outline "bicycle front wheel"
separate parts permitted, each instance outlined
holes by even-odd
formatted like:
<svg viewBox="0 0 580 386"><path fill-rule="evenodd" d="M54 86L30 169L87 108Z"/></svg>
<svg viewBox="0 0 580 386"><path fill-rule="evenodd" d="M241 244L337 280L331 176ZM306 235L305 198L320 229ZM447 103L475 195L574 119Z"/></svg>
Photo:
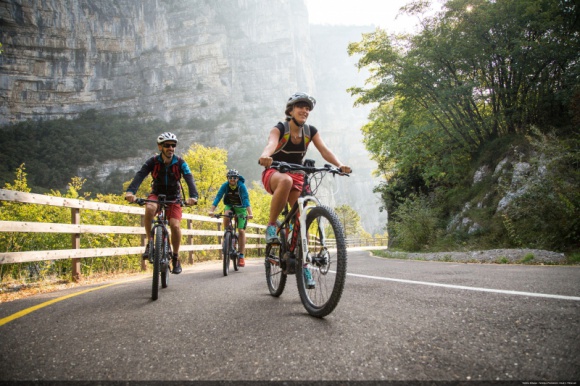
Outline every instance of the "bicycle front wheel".
<svg viewBox="0 0 580 386"><path fill-rule="evenodd" d="M275 297L279 297L283 292L286 284L287 276L283 271L282 263L282 259L286 249L285 246L285 230L280 231L280 244L268 244L266 248L265 266L266 280L270 294Z"/></svg>
<svg viewBox="0 0 580 386"><path fill-rule="evenodd" d="M238 272L238 261L239 255L237 251L238 251L238 237L234 235L232 238L232 244L230 254L231 252L231 258L233 265L234 270Z"/></svg>
<svg viewBox="0 0 580 386"><path fill-rule="evenodd" d="M311 259L310 263L306 264L306 256L302 256L302 249L299 245L299 258L296 265L296 273L298 289L302 303L310 315L318 317L324 317L331 313L339 303L345 284L347 264L347 254L345 238L342 226L335 212L327 206L317 206L309 211L306 218L307 235L309 239L307 252ZM336 244L331 247L328 242L328 237L334 237Z"/></svg>
<svg viewBox="0 0 580 386"><path fill-rule="evenodd" d="M223 274L224 276L228 276L229 270L230 256L232 244L232 236L230 232L229 231L224 234L223 245Z"/></svg>
<svg viewBox="0 0 580 386"><path fill-rule="evenodd" d="M162 288L166 288L168 287L170 272L170 264L169 264L171 253L170 249L168 247L167 243L169 242L165 238L163 248L164 246L164 256L160 264L161 284Z"/></svg>
<svg viewBox="0 0 580 386"><path fill-rule="evenodd" d="M153 271L152 294L152 300L157 300L158 298L159 287L160 277L160 267L162 255L164 252L162 228L160 225L155 228L155 247L153 253Z"/></svg>

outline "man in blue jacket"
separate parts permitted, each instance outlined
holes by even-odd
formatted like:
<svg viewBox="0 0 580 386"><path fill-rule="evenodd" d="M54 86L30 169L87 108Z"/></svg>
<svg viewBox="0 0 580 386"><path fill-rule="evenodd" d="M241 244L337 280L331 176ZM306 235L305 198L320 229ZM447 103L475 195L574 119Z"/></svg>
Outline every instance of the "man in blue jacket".
<svg viewBox="0 0 580 386"><path fill-rule="evenodd" d="M224 214L228 214L233 211L238 216L238 228L239 234L238 238L239 250L239 256L238 265L243 268L245 264L244 256L246 240L245 231L247 220L253 217L249 197L248 191L245 185L245 180L236 169L230 169L227 174L228 181L221 186L213 202L209 215L213 216L216 208L222 198L225 206L224 210ZM230 221L229 217L223 217L224 230L229 225Z"/></svg>

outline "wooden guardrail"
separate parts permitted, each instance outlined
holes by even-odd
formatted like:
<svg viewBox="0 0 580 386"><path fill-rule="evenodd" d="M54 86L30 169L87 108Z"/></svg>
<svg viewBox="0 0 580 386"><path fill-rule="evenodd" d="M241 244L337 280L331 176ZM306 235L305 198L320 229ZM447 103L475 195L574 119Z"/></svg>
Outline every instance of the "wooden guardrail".
<svg viewBox="0 0 580 386"><path fill-rule="evenodd" d="M87 258L141 254L145 245L144 220L144 208L67 198L0 189L0 201L4 201L70 208L71 212L71 224L9 221L0 221L0 232L53 233L71 234L71 249L30 251L22 252L0 252L0 264L18 263L72 258L72 274L75 281L80 279L80 258ZM193 252L207 250L221 250L221 237L224 233L221 229L222 220L199 215L184 213L183 218L186 222L186 226L182 228L182 237L186 236L187 240L180 245L180 252L189 252L190 261L193 261ZM141 235L141 246L135 247L103 248L80 248L80 237L84 234L128 234ZM128 214L141 215L141 226L137 227L125 226L106 226L80 223L80 210L92 210ZM267 228L263 225L248 223L248 229L256 229L258 233L245 232L247 239L255 239L256 243L252 244L246 244L246 249L260 249L264 247L264 232L259 230ZM195 245L193 241L193 236L218 236L218 244ZM211 222L217 224L217 230L211 230L193 229L193 221Z"/></svg>

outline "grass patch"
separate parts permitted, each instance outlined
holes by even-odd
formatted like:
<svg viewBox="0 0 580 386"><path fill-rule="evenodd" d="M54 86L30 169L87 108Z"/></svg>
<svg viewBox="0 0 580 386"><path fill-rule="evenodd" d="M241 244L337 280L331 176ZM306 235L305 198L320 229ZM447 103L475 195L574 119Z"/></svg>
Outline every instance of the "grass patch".
<svg viewBox="0 0 580 386"><path fill-rule="evenodd" d="M441 261L446 262L452 262L453 260L451 255L444 255L442 259L441 260Z"/></svg>
<svg viewBox="0 0 580 386"><path fill-rule="evenodd" d="M567 262L570 264L580 264L580 252L576 252L567 256Z"/></svg>
<svg viewBox="0 0 580 386"><path fill-rule="evenodd" d="M501 264L507 264L509 263L509 259L508 258L504 256L500 256L496 261L496 263Z"/></svg>
<svg viewBox="0 0 580 386"><path fill-rule="evenodd" d="M521 262L522 264L526 264L531 263L534 259L534 255L532 253L528 253L522 258Z"/></svg>

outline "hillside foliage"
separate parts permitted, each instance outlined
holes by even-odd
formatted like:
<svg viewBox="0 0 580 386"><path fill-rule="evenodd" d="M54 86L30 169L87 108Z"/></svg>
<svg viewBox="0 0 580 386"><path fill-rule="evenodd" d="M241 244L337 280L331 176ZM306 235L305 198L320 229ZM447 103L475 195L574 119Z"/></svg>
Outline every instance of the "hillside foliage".
<svg viewBox="0 0 580 386"><path fill-rule="evenodd" d="M369 123L363 129L365 144L385 181L377 190L390 217L389 230L394 244L409 250L523 246L561 250L577 249L580 245L580 218L578 130L580 123L580 18L577 5L573 1L529 0L449 0L438 15L423 18L421 32L415 35L389 35L380 28L349 45L349 54L360 56L358 66L369 70L371 74L365 87L350 88L360 104L375 104ZM426 2L417 1L406 6L406 13L421 15Z"/></svg>

